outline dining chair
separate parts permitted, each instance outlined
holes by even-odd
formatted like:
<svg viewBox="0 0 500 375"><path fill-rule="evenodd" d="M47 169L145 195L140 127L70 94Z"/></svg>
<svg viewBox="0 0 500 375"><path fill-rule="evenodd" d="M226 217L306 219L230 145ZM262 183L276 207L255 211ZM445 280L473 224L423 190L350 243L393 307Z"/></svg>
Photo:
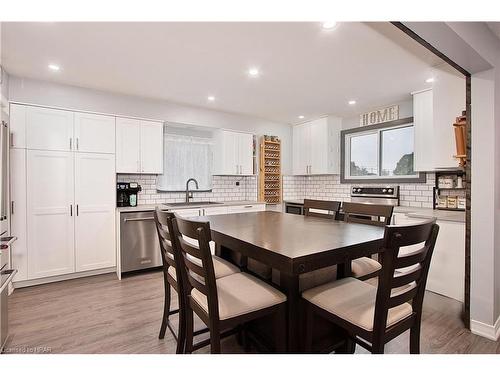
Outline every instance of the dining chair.
<svg viewBox="0 0 500 375"><path fill-rule="evenodd" d="M353 353L357 343L373 353L383 353L385 344L409 329L410 333L410 353L417 355L420 351L420 333L422 309L426 283L431 260L439 229L434 219L421 224L406 226L386 226L380 255L382 264L378 287L352 277L341 279L303 292L302 297L305 304L306 325L305 343L306 351L310 351L312 346L312 332L316 314L336 324L347 336L347 348ZM419 245L417 249L409 253L400 254L400 247Z"/></svg>
<svg viewBox="0 0 500 375"><path fill-rule="evenodd" d="M312 199L304 199L304 215L307 216L317 217L331 219L335 219L337 214L340 210L341 202L337 201L316 200Z"/></svg>
<svg viewBox="0 0 500 375"><path fill-rule="evenodd" d="M175 216L173 212L164 211L157 207L154 213L154 217L159 240L164 284L164 307L161 328L160 327L159 339L163 339L168 327L177 342L176 353L182 353L184 349L185 337L185 327L183 323L185 316L185 299L181 297L185 295L184 289L185 283L178 280L184 280L181 259L181 255L177 246L173 245L176 240L172 234L173 232L172 220ZM218 257L214 256L214 265L216 277L223 277L233 273L240 272L239 268L224 260ZM178 298L178 309L171 310L171 287L176 291ZM169 319L170 316L179 313L179 321L177 335ZM198 330L195 334L201 334L208 330Z"/></svg>
<svg viewBox="0 0 500 375"><path fill-rule="evenodd" d="M385 226L390 224L394 207L390 205L368 204L362 203L344 202L342 208L345 222L358 223L379 226ZM380 263L374 259L367 257L363 257L353 260L351 263L351 271L353 276L361 280L367 280L377 276L381 268Z"/></svg>
<svg viewBox="0 0 500 375"><path fill-rule="evenodd" d="M341 202L337 201L318 200L310 199L304 199L304 216L315 217L333 220L336 218L341 206ZM335 280L337 277L337 266L333 265L313 271L301 274L299 278L299 290L302 291Z"/></svg>
<svg viewBox="0 0 500 375"><path fill-rule="evenodd" d="M187 281L186 296L186 338L185 353L191 353L206 344L204 342L193 344L193 328L194 312L206 324L210 333L210 339L211 353L220 353L220 343L221 333L230 331L251 321L266 316L272 316L275 333L275 351L282 352L286 350L286 296L279 291L263 281L245 272L236 273L220 278L215 278L214 261L210 252L209 243L211 239L210 222L194 221L177 216L173 221L173 229L177 237L177 243L181 253ZM186 237L195 240L196 244L191 241L186 241Z"/></svg>

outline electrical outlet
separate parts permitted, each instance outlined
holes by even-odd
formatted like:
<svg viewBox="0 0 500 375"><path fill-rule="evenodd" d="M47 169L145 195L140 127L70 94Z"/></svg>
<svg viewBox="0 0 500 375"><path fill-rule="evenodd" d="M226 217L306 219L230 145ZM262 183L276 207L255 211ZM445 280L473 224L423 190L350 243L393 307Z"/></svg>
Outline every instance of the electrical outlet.
<svg viewBox="0 0 500 375"><path fill-rule="evenodd" d="M237 181L235 182L236 186L239 186L241 184L239 183L241 182Z"/></svg>

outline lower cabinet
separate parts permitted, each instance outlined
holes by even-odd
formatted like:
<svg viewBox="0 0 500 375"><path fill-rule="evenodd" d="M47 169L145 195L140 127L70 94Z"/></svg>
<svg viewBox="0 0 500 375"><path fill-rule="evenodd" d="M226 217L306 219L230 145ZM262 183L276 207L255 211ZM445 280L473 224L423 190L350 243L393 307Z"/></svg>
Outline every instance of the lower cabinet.
<svg viewBox="0 0 500 375"><path fill-rule="evenodd" d="M81 153L61 151L25 150L11 150L11 156L15 169L11 170L11 229L11 234L18 237L12 252L13 267L18 269L19 275L14 282L28 282L32 280L71 274L76 272L96 270L115 266L115 156L111 154Z"/></svg>
<svg viewBox="0 0 500 375"><path fill-rule="evenodd" d="M253 212L263 211L267 210L265 204L250 204L246 205L230 206L228 208L228 213L238 213Z"/></svg>
<svg viewBox="0 0 500 375"><path fill-rule="evenodd" d="M465 223L461 222L438 220L437 223L440 228L432 258L427 281L426 289L431 291L457 300L463 302L464 298L465 262ZM408 217L402 213L393 214L394 224L399 225L409 225L421 223L427 219L414 218Z"/></svg>

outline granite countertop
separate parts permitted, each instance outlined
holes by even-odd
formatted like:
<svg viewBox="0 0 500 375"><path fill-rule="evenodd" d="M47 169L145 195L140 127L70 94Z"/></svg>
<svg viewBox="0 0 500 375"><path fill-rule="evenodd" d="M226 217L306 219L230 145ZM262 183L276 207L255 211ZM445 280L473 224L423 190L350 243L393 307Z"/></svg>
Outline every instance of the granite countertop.
<svg viewBox="0 0 500 375"><path fill-rule="evenodd" d="M401 206L397 206L393 209L395 213L403 213L407 215L405 216L416 218L435 218L438 220L448 221L459 222L465 223L465 211L455 211L437 210L430 208L424 208ZM298 204L301 205L305 202L301 199L297 199L295 200L285 200L284 203Z"/></svg>
<svg viewBox="0 0 500 375"><path fill-rule="evenodd" d="M168 210L189 209L194 209L202 207L204 208L211 207L236 206L240 205L259 204L265 204L264 202L250 201L227 201L214 204L204 205L205 204L195 205L182 205L170 206L169 203L148 204L144 205L140 205L133 207L117 207L117 212L135 212L154 211L158 205Z"/></svg>

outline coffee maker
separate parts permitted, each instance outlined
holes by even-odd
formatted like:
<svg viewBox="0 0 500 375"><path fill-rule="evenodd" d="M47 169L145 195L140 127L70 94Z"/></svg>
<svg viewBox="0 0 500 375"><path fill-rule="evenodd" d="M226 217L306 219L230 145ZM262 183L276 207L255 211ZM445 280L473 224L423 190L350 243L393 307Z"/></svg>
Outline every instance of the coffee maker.
<svg viewBox="0 0 500 375"><path fill-rule="evenodd" d="M137 206L137 196L138 192L142 190L141 186L134 182L127 183L123 182L117 182L117 207L127 207L131 206L133 207Z"/></svg>

